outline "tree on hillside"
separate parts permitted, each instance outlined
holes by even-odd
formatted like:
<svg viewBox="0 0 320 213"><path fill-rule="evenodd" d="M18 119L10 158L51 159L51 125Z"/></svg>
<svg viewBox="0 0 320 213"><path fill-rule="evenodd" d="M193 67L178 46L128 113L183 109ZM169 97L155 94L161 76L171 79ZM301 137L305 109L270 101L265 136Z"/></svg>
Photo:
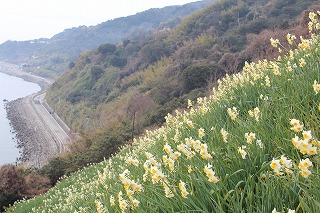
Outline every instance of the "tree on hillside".
<svg viewBox="0 0 320 213"><path fill-rule="evenodd" d="M218 65L200 64L196 64L190 66L184 70L182 72L182 78L184 86L185 91L190 91L197 88L202 88L206 86L208 82L207 83L208 79L213 79L215 80L222 76L224 73Z"/></svg>
<svg viewBox="0 0 320 213"><path fill-rule="evenodd" d="M147 95L142 94L138 93L130 99L127 110L127 114L131 117L132 121L132 135L131 139L133 140L135 129L136 127L137 131L138 132L139 132L141 128L140 125L140 117L144 117L142 116L147 113L150 109L152 109L155 105L154 101Z"/></svg>
<svg viewBox="0 0 320 213"><path fill-rule="evenodd" d="M103 44L98 47L98 52L105 55L109 54L113 54L114 53L116 49L116 45L112 44L110 44L106 43L108 44Z"/></svg>

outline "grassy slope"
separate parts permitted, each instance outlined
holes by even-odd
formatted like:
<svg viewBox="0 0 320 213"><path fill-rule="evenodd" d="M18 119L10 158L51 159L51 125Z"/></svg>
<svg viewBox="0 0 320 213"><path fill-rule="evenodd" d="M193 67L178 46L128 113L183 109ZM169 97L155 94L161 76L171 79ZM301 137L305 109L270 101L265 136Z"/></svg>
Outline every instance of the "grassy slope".
<svg viewBox="0 0 320 213"><path fill-rule="evenodd" d="M290 123L290 119L297 119L304 124L304 131L311 130L312 140L304 140L305 144L319 149L319 112L320 99L312 85L319 87L314 81L320 82L319 48L320 40L318 36L314 40L306 41L295 51L293 58L286 56L275 61L246 65L241 73L226 77L219 82L219 86L209 98L198 98L199 103L187 112L176 112L175 116L168 115L166 125L154 131L148 131L145 136L135 140L132 146L125 146L119 153L108 160L86 168L61 181L45 195L15 205L9 212L119 212L121 207L134 212L185 212L193 210L195 212L270 212L275 208L279 211L287 212L290 208L300 212L315 212L320 208L319 190L320 185L319 166L319 155L302 154L291 142L295 135L302 139L302 132L292 132ZM285 158L281 162L275 161L282 156L286 156L293 165L286 174L284 166ZM228 108L236 107L238 114L233 121L227 112ZM249 116L247 112L257 107L261 110L256 119ZM281 166L278 175L270 168L272 162ZM207 175L213 171L219 182L210 182ZM311 160L312 166L306 167L298 162L307 158ZM255 138L251 143L244 137L246 133L255 133ZM228 132L227 140L222 139L221 128ZM239 147L246 151L246 156L242 158ZM312 173L307 177L302 177L302 171ZM110 200L115 198L115 206L111 206ZM270 87L265 81L270 78ZM258 143L258 139L263 145L262 149ZM288 66L294 69L288 72ZM199 134L203 129L204 135ZM165 192L167 186L169 191Z"/></svg>

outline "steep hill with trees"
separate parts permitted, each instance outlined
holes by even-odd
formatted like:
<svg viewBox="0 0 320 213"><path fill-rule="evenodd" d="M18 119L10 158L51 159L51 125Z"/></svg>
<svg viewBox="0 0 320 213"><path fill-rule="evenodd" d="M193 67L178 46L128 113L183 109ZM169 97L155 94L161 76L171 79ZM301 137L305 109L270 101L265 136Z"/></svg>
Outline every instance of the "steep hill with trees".
<svg viewBox="0 0 320 213"><path fill-rule="evenodd" d="M126 143L135 136L141 134L146 127L152 128L163 123L166 115L176 109L183 108L188 99L194 100L198 97L209 95L217 80L223 76L240 71L246 61L254 61L258 58L274 58L279 52L269 47L270 37L285 37L289 32L298 36L307 34L307 17L303 11L309 7L320 4L316 1L311 0L303 1L293 0L289 1L277 0L272 1L260 0L220 0L204 9L194 13L171 31L152 31L146 34L141 34L116 44L104 44L93 50L83 53L65 74L55 82L47 93L47 100L54 107L56 112L76 131L82 134L83 139L74 143L70 148L71 152L53 160L47 169L51 175L53 182L59 177L55 174L65 174L80 168L88 163L100 161L114 153L118 147Z"/></svg>
<svg viewBox="0 0 320 213"><path fill-rule="evenodd" d="M55 35L49 39L38 39L27 41L8 41L0 45L0 60L18 64L25 63L30 65L27 70L46 77L54 77L58 76L68 67L69 63L75 60L83 51L92 49L104 43L117 43L122 41L133 35L147 32L153 29L163 30L164 29L170 29L180 22L182 18L206 6L215 0L204 0L179 6L170 6L159 9L152 9L126 17L118 18L104 22L95 26L81 26L67 29L62 32Z"/></svg>

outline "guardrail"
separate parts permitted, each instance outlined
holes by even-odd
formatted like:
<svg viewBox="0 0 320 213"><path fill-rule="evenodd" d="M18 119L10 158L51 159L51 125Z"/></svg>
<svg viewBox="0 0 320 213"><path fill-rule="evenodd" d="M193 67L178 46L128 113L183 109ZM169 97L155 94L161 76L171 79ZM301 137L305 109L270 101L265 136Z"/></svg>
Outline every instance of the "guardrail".
<svg viewBox="0 0 320 213"><path fill-rule="evenodd" d="M56 120L56 121L65 132L65 133L69 135L70 133L70 129L61 119L56 113L54 113L50 115ZM48 112L53 112L53 109L49 106L47 102L46 101L41 103L45 108L46 108Z"/></svg>

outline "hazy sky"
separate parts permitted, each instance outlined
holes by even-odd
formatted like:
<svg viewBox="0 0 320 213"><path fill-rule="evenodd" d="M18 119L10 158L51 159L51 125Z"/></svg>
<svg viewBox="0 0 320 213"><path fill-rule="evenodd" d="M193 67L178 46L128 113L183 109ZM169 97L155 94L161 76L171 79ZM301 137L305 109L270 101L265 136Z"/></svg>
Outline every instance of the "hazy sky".
<svg viewBox="0 0 320 213"><path fill-rule="evenodd" d="M8 40L27 40L40 38L42 37L49 38L65 29L82 25L90 26L91 25L95 25L108 20L135 14L151 8L160 8L171 5L181 5L186 3L198 1L199 0L0 0L0 44Z"/></svg>

